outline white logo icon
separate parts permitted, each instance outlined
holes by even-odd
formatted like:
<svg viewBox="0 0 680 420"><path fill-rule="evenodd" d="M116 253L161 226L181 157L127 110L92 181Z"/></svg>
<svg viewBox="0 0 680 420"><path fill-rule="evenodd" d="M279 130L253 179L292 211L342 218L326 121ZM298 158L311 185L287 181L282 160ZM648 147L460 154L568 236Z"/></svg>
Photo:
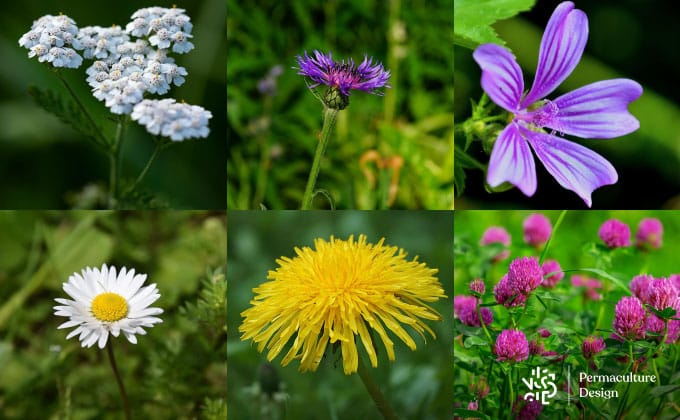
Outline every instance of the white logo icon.
<svg viewBox="0 0 680 420"><path fill-rule="evenodd" d="M557 392L557 388L554 382L555 378L555 373L549 373L547 369L543 368L532 368L531 373L532 377L528 380L522 377L522 381L526 385L530 392L526 393L523 398L527 401L538 400L544 405L549 405L548 399L554 397Z"/></svg>

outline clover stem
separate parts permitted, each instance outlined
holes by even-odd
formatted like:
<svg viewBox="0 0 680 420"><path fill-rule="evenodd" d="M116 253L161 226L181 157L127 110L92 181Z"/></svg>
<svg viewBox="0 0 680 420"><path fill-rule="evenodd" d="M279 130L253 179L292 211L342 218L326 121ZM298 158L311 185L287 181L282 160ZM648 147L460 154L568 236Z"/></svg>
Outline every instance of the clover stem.
<svg viewBox="0 0 680 420"><path fill-rule="evenodd" d="M126 420L131 420L131 414L129 402L125 389L116 364L115 357L113 351L113 340L109 339L107 345L106 344L108 357L116 380L118 385L123 405Z"/></svg>
<svg viewBox="0 0 680 420"><path fill-rule="evenodd" d="M322 159L331 134L336 121L337 115L339 110L326 107L324 113L324 118L321 137L317 146L314 158L303 197L301 209L304 210L310 210L314 194L314 189L320 168L320 164Z"/></svg>
<svg viewBox="0 0 680 420"><path fill-rule="evenodd" d="M370 373L364 364L360 356L358 359L358 373L367 390L384 419L394 420L398 419L396 414L373 379Z"/></svg>

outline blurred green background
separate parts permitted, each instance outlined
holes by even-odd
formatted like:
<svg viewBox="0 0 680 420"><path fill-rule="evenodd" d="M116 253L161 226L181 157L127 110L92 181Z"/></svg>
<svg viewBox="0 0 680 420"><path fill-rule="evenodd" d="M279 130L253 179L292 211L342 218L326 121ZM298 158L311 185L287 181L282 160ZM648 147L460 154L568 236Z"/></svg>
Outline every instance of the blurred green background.
<svg viewBox="0 0 680 420"><path fill-rule="evenodd" d="M229 46L227 55L228 111L228 209L260 208L281 209L299 208L321 128L322 106L307 88L303 77L296 74L296 56L315 50L332 53L335 60L352 59L360 63L365 54L382 63L392 74L384 98L357 91L350 96L350 105L340 114L321 166L317 187L330 193L337 208L373 209L377 208L448 209L453 207L452 104L453 91L452 20L453 0L378 1L348 0L321 2L311 0L243 2L228 0L227 25ZM258 91L258 81L265 78L274 66L281 66L275 95L264 95ZM327 199L317 195L315 208L330 207ZM390 198L390 186L396 194Z"/></svg>
<svg viewBox="0 0 680 420"><path fill-rule="evenodd" d="M676 78L680 71L680 51L672 46L673 40L680 39L680 27L675 23L677 15L672 2L642 2L634 0L605 0L600 1L576 1L575 6L587 14L589 22L589 36L583 58L572 74L548 99L552 99L562 94L595 81L620 77L631 78L643 86L644 94L628 108L640 120L641 128L633 134L610 140L587 140L571 137L576 142L594 150L610 161L619 172L619 182L596 190L593 196L593 208L655 209L659 208L680 209L680 178L677 171L680 166L680 89ZM469 170L465 193L455 201L458 209L475 208L571 208L584 209L584 204L576 194L562 188L545 170L537 160L538 190L532 198L527 198L516 189L504 193L488 194L484 187L485 174L479 170ZM538 48L543 31L559 0L540 0L530 12L499 22L494 26L523 69L526 89L531 87L538 57ZM455 81L456 91L454 105L457 124L471 116L470 100L480 100L482 92L480 84L481 71L472 58L472 50L455 46ZM484 164L488 163L488 156L482 152L478 142L469 150ZM464 142L464 135L456 135L457 144Z"/></svg>
<svg viewBox="0 0 680 420"><path fill-rule="evenodd" d="M159 317L164 321L151 328L133 345L121 336L113 339L118 366L129 395L133 418L226 418L226 282L224 276L226 257L225 212L166 211L162 212L56 211L0 211L0 380L0 417L4 419L122 419L123 415L118 389L104 351L96 347L83 349L76 337L66 340L70 329L56 330L67 318L54 316L55 297L68 298L62 287L71 274L87 267L100 267L104 263L118 267L126 266L149 276L145 284L157 283L161 298L152 305L165 311ZM217 413L225 413L217 417L209 416L208 404Z"/></svg>
<svg viewBox="0 0 680 420"><path fill-rule="evenodd" d="M4 59L0 71L0 149L0 208L71 208L75 203L75 196L92 183L108 185L108 158L80 134L37 105L27 93L28 86L32 85L67 95L64 87L46 65L28 57L28 50L18 45L19 37L29 30L34 20L44 15L64 13L74 19L79 26L118 24L124 28L137 8L156 6L185 8L194 25L193 32L195 49L184 55L174 54L176 62L188 70L185 85L173 87L166 96L203 106L212 112L209 138L183 141L165 150L156 161L141 186L142 191L155 195L161 202L173 208L219 209L225 207L226 159L225 125L226 105L224 99L226 42L225 38L226 6L223 0L177 1L138 1L126 0L105 4L74 0L52 1L28 0L6 4L0 17L0 53ZM154 144L145 128L131 121L123 146L123 175L133 179L139 174L152 152ZM85 80L85 70L92 63L87 59L79 69L63 69L63 74L108 135L113 136L116 123L109 120L112 115L104 105L92 96Z"/></svg>
<svg viewBox="0 0 680 420"><path fill-rule="evenodd" d="M452 240L452 214L448 212L257 212L230 211L228 215L228 261L230 285L228 319L230 338L228 342L229 364L229 412L232 419L260 418L262 412L269 409L271 414L262 418L317 419L378 418L379 414L358 375L344 376L341 361L334 363L335 356L329 353L316 372L298 373L299 361L294 361L283 369L280 364L282 356L277 357L266 370L275 372L288 395L287 403L267 404L252 395L253 386L257 381L259 369L266 358L249 342L239 341L238 327L242 320L240 313L249 307L253 288L266 281L267 272L277 267L275 260L282 256L295 257L294 247L312 246L315 238L329 239L331 235L346 240L350 234L367 234L368 242L375 243L384 236L385 243L406 249L409 260L416 256L430 267L439 269L438 276L449 298L440 300L432 305L444 318L443 322L426 322L437 334L437 340L429 338L425 344L421 337L409 329L417 345L416 351L412 352L394 336L390 335L395 342L396 360L390 363L383 347L378 345L378 369L369 368L387 398L403 419L439 419L451 417L451 384L453 380L451 366L451 330ZM367 360L361 349L359 354Z"/></svg>

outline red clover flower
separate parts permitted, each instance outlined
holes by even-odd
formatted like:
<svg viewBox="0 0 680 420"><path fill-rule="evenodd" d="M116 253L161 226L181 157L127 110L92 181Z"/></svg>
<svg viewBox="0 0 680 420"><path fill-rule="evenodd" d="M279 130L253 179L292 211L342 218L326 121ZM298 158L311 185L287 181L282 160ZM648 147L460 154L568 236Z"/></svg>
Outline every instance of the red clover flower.
<svg viewBox="0 0 680 420"><path fill-rule="evenodd" d="M555 260L546 260L541 268L542 270L543 276L549 275L547 274L554 273L548 277L544 277L541 286L548 288L554 288L559 281L564 277L564 273L559 263Z"/></svg>
<svg viewBox="0 0 680 420"><path fill-rule="evenodd" d="M505 247L509 247L511 243L511 237L505 228L496 226L491 226L484 232L481 239L479 243L483 246L488 245L494 243L502 243ZM497 262L503 260L509 256L510 252L507 250L500 253L493 257L493 262Z"/></svg>
<svg viewBox="0 0 680 420"><path fill-rule="evenodd" d="M532 214L526 218L523 223L524 239L526 243L537 248L543 246L548 240L551 234L552 228L550 221L547 217L541 214Z"/></svg>
<svg viewBox="0 0 680 420"><path fill-rule="evenodd" d="M506 329L501 332L497 338L494 347L494 352L496 355L498 361L517 362L523 361L527 359L529 355L529 345L525 335L522 331L516 330L510 330Z"/></svg>
<svg viewBox="0 0 680 420"><path fill-rule="evenodd" d="M620 299L615 308L615 317L613 326L617 334L622 337L634 340L640 339L644 337L644 323L646 314L642 303L638 298L625 296Z"/></svg>
<svg viewBox="0 0 680 420"><path fill-rule="evenodd" d="M643 218L640 223L636 235L636 247L646 250L647 249L656 249L660 248L662 244L663 226L659 219L653 218Z"/></svg>
<svg viewBox="0 0 680 420"><path fill-rule="evenodd" d="M536 258L534 257L521 257L512 261L509 266L508 277L508 284L511 290L517 292L527 294L534 290L540 285L543 280L543 272Z"/></svg>
<svg viewBox="0 0 680 420"><path fill-rule="evenodd" d="M598 353L602 351L607 347L602 337L589 336L584 339L582 346L582 350L585 358L590 359Z"/></svg>
<svg viewBox="0 0 680 420"><path fill-rule="evenodd" d="M616 219L611 219L604 222L601 226L598 233L601 240L610 248L626 247L631 245L630 238L631 235L629 227L624 223Z"/></svg>

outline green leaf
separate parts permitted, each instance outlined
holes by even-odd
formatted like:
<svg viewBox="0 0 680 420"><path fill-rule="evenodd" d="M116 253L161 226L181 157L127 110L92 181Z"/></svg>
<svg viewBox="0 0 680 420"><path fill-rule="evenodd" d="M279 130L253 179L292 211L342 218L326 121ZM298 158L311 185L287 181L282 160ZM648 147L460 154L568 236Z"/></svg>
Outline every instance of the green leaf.
<svg viewBox="0 0 680 420"><path fill-rule="evenodd" d="M489 343L486 340L480 337L476 336L470 336L465 339L464 344L464 348L469 348L475 346L485 346Z"/></svg>
<svg viewBox="0 0 680 420"><path fill-rule="evenodd" d="M101 127L97 126L87 118L73 101L64 98L52 91L48 90L42 90L35 86L29 86L28 92L36 102L40 106L57 117L63 122L69 125L74 129L92 140L99 146L105 150L109 150L109 145L106 140L102 135Z"/></svg>
<svg viewBox="0 0 680 420"><path fill-rule="evenodd" d="M454 5L454 44L473 49L480 44L489 43L504 45L504 41L498 37L498 35L491 25L499 20L506 19L528 10L534 5L535 0L455 0Z"/></svg>
<svg viewBox="0 0 680 420"><path fill-rule="evenodd" d="M455 418L456 417L467 418L472 418L489 419L491 418L487 415L478 411L469 410L460 408L456 408L453 413Z"/></svg>
<svg viewBox="0 0 680 420"><path fill-rule="evenodd" d="M680 390L680 385L667 385L663 386L660 386L652 388L649 393L651 397L658 397L677 391L675 390Z"/></svg>
<svg viewBox="0 0 680 420"><path fill-rule="evenodd" d="M589 272L612 281L617 287L626 292L629 296L631 293L629 289L625 283L621 280L600 269L588 268L581 268L583 269L565 270L564 273L571 272L579 272L577 271L585 272Z"/></svg>

